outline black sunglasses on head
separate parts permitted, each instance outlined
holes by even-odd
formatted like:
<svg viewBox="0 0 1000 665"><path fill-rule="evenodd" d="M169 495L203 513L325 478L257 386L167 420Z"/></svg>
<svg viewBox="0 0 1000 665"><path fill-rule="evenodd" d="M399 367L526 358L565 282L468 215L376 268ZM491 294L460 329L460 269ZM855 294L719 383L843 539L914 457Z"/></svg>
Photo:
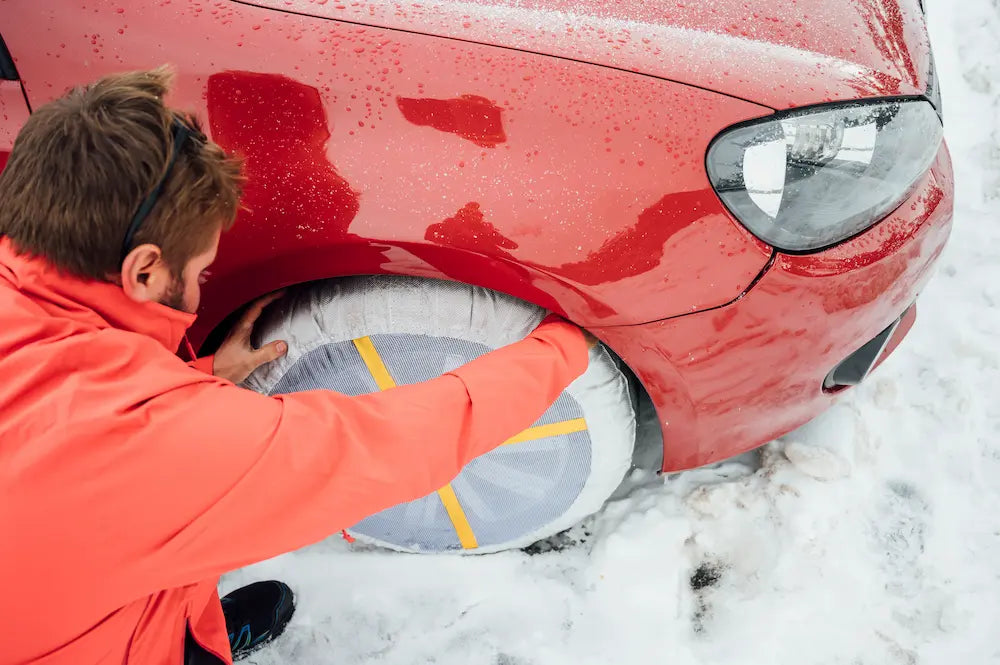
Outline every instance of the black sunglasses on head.
<svg viewBox="0 0 1000 665"><path fill-rule="evenodd" d="M183 146L191 136L197 131L175 116L172 123L173 135L173 149L165 171L162 177L141 203L132 218L123 241L121 255L122 262L130 250L136 234L155 205L166 181L170 175L179 153Z"/></svg>

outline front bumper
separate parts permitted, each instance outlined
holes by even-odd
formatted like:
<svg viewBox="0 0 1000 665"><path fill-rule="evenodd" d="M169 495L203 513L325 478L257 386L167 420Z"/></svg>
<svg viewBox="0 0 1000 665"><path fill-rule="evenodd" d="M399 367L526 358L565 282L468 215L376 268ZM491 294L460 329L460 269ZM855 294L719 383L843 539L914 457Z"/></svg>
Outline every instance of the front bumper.
<svg viewBox="0 0 1000 665"><path fill-rule="evenodd" d="M947 150L943 145L936 162L907 201L869 231L829 250L813 254L793 256L777 253L762 278L738 300L715 309L640 325L597 328L593 332L620 355L645 387L656 409L664 439L663 471L675 471L717 461L755 448L809 421L832 403L837 386L828 385L831 371L902 316L903 322L875 356L875 366L897 345L913 319L905 315L931 274L931 268L944 246L951 228L953 195L952 170Z"/></svg>

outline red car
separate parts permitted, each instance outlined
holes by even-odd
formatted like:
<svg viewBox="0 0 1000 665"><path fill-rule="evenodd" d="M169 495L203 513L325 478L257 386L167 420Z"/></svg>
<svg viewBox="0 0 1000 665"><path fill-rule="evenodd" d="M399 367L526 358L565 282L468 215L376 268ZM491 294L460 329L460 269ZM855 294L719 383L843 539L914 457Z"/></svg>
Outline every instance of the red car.
<svg viewBox="0 0 1000 665"><path fill-rule="evenodd" d="M665 472L695 467L752 449L808 421L832 403L838 392L861 381L899 342L914 321L916 300L949 234L954 189L923 11L919 0L753 0L614 2L591 0L504 0L389 2L346 0L79 0L73 3L8 0L0 5L0 30L6 46L0 56L0 166L30 109L106 73L172 63L179 75L173 104L199 114L216 142L246 158L246 209L222 245L191 340L210 351L232 313L257 296L287 286L358 275L402 275L475 285L560 313L600 337L637 393L631 428L649 412L658 426L642 430L636 450L662 452L653 463ZM610 489L571 510L551 506L551 493L525 491L446 493L421 516L404 510L369 539L408 549L500 549L554 532L600 506ZM565 458L522 458L521 483L550 475L600 473L599 464L569 472ZM391 535L409 520L411 532L430 529L445 513L456 533L449 543ZM500 536L468 540L471 523L491 516L505 525ZM509 489L519 478L500 480L503 460L478 472ZM298 308L325 306L299 297L278 316L290 321ZM379 279L352 286L378 292ZM557 518L528 519L541 509Z"/></svg>

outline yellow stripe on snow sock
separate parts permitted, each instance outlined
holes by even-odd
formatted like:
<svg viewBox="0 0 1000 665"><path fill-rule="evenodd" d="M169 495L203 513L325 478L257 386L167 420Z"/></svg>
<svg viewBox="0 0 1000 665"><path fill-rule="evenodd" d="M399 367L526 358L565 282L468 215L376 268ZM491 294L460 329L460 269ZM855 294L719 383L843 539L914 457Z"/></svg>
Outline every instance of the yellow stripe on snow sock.
<svg viewBox="0 0 1000 665"><path fill-rule="evenodd" d="M453 489L450 484L437 491L440 499L452 523L461 545L465 549L477 549L478 544L472 529ZM381 358L369 336L352 340L359 354L380 390L386 390L396 386L395 382Z"/></svg>
<svg viewBox="0 0 1000 665"><path fill-rule="evenodd" d="M502 445L510 445L559 435L563 435L587 430L587 424L585 418L578 418L529 428L525 430L504 442Z"/></svg>
<svg viewBox="0 0 1000 665"><path fill-rule="evenodd" d="M396 384L378 353L370 337L365 337L353 340L353 342L361 357L380 390L386 390L395 387Z"/></svg>
<svg viewBox="0 0 1000 665"><path fill-rule="evenodd" d="M478 543L462 507L461 506L452 486L450 484L438 490L438 494L448 514L463 549L474 549L478 547Z"/></svg>

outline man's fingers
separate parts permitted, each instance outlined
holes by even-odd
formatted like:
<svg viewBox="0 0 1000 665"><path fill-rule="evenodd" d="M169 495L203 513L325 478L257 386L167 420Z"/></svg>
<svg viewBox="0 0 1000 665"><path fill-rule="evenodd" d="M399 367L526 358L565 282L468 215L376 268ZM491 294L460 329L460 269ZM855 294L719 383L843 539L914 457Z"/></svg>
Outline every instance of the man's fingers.
<svg viewBox="0 0 1000 665"><path fill-rule="evenodd" d="M265 345L251 353L251 372L259 367L275 360L281 357L287 353L287 343L281 340L278 340Z"/></svg>
<svg viewBox="0 0 1000 665"><path fill-rule="evenodd" d="M286 291L282 290L261 297L252 303L240 319L239 327L249 331L254 325L264 309L270 304L284 295Z"/></svg>

